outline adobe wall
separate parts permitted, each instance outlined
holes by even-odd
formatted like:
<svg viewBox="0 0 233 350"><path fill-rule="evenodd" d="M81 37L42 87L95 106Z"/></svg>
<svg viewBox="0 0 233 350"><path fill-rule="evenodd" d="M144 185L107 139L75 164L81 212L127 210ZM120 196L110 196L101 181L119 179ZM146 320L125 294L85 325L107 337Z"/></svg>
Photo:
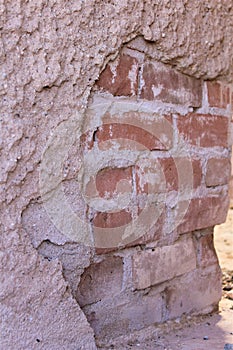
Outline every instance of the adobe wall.
<svg viewBox="0 0 233 350"><path fill-rule="evenodd" d="M204 313L216 310L221 294L221 278L212 238L213 226L224 221L229 203L228 184L230 173L230 122L232 107L232 28L231 21L233 9L229 2L213 0L207 4L197 1L165 1L159 4L149 1L104 2L100 1L75 2L52 1L48 4L42 0L28 2L4 1L0 4L2 40L0 44L1 63L1 224L1 316L0 343L4 349L96 349L94 334L98 337L117 335L177 317L184 313Z"/></svg>

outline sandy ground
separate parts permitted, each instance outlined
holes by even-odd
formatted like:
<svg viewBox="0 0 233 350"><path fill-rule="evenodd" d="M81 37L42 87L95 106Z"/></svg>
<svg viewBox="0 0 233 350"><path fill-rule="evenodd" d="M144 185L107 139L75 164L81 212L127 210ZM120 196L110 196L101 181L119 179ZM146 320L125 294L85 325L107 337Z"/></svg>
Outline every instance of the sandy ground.
<svg viewBox="0 0 233 350"><path fill-rule="evenodd" d="M110 349L125 350L129 349L172 350L233 350L233 301L230 297L233 299L233 209L230 209L226 223L215 227L215 245L223 273L223 296L219 307L219 311L217 314L199 317L188 317L167 323L156 328L152 326L138 332L114 340L104 345L100 346L100 349Z"/></svg>

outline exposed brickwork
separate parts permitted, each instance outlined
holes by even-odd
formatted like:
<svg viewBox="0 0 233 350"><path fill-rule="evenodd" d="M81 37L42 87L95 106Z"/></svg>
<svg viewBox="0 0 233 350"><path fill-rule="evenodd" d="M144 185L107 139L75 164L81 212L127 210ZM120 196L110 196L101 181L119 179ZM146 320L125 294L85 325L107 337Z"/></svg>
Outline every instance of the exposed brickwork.
<svg viewBox="0 0 233 350"><path fill-rule="evenodd" d="M123 262L124 270L122 275L122 261L118 257L106 258L106 262L93 265L93 269L87 269L83 275L77 297L80 302L87 317L97 336L108 336L111 329L111 336L118 336L124 333L139 329L177 317L185 313L207 313L218 310L217 304L221 296L221 273L214 254L211 241L200 238L199 247L203 246L199 253L190 236L183 238L172 246L165 246L161 248L156 248L135 253L131 253L131 257L126 257ZM139 291L130 289L130 277L127 272L131 265L131 258L133 262L133 279L134 287L142 287ZM196 253L203 264L196 266ZM208 232L202 233L210 238ZM108 289L103 289L103 285L107 285ZM177 260L177 266L175 262L175 256ZM84 293L89 288L88 293Z"/></svg>
<svg viewBox="0 0 233 350"><path fill-rule="evenodd" d="M200 186L201 185L202 177L202 168L201 161L197 159L193 159L192 161L193 173L193 187L196 188Z"/></svg>
<svg viewBox="0 0 233 350"><path fill-rule="evenodd" d="M214 247L213 234L213 228L209 228L205 230L200 231L202 232L197 231L195 234L194 242L195 242L197 258L197 265L200 267L206 267L211 265L215 265L219 262L218 261L217 255Z"/></svg>
<svg viewBox="0 0 233 350"><path fill-rule="evenodd" d="M115 63L110 62L102 73L97 83L97 87L102 91L110 92L114 96L133 96L138 94L138 98L149 100L155 100L169 103L178 104L196 107L200 107L202 99L202 80L188 76L177 71L168 65L157 62L144 61L144 62L141 66L142 75L139 74L139 63L137 59L123 53Z"/></svg>
<svg viewBox="0 0 233 350"><path fill-rule="evenodd" d="M230 87L228 86L222 86L222 101L221 106L222 108L226 108L230 103Z"/></svg>
<svg viewBox="0 0 233 350"><path fill-rule="evenodd" d="M208 101L210 106L213 107L221 107L221 86L219 82L207 82L208 96Z"/></svg>
<svg viewBox="0 0 233 350"><path fill-rule="evenodd" d="M102 73L97 83L98 87L103 90L109 92L114 96L129 96L136 95L138 86L138 63L136 59L127 55L121 55L117 63L114 65L109 63Z"/></svg>
<svg viewBox="0 0 233 350"><path fill-rule="evenodd" d="M98 304L86 305L83 309L95 333L99 337L116 337L120 335L132 332L134 330L139 330L145 327L164 321L163 312L164 305L162 293L152 293L139 296L134 293L123 293L119 295L112 294L108 299L99 300Z"/></svg>
<svg viewBox="0 0 233 350"><path fill-rule="evenodd" d="M197 114L191 113L184 117L182 115L178 119L178 130L180 134L189 144L200 147L228 147L229 118L208 114Z"/></svg>
<svg viewBox="0 0 233 350"><path fill-rule="evenodd" d="M104 148L104 142L108 141L107 147L109 148L110 142L114 142L119 144L122 148L131 147L131 144L129 147L129 142L132 141L137 144L134 148L138 149L161 150L169 150L172 146L173 140L171 132L163 118L157 117L152 122L143 121L143 128L134 124L133 118L130 124L122 122L120 123L110 123L102 125L95 133L95 140L98 144L100 148ZM165 119L171 124L172 118L166 115Z"/></svg>
<svg viewBox="0 0 233 350"><path fill-rule="evenodd" d="M148 161L148 165L143 168L137 169L136 175L138 194L144 192L148 193L148 189L149 183L145 180L145 176L149 169L157 175L159 179L157 184L153 186L153 191L160 192L178 191L183 184L178 172L182 167L182 173L186 172L185 163L185 159L176 157L168 157L166 158L157 158L153 163ZM201 185L202 175L202 169L200 160L192 159L190 166L192 167L193 187L195 189Z"/></svg>
<svg viewBox="0 0 233 350"><path fill-rule="evenodd" d="M178 190L178 175L176 165L174 158L170 157L169 158L165 158L159 159L159 163L160 163L162 169L161 169L165 179L166 183L166 187L165 187L167 191L176 190Z"/></svg>
<svg viewBox="0 0 233 350"><path fill-rule="evenodd" d="M120 210L115 213L99 212L97 212L94 219L93 220L93 224L95 227L99 227L104 229L109 228L120 227L130 223L132 219L131 213L130 213L125 210Z"/></svg>
<svg viewBox="0 0 233 350"><path fill-rule="evenodd" d="M231 164L230 159L216 158L212 158L208 160L207 165L206 179L205 180L208 187L221 185L228 184L230 179L231 169Z"/></svg>
<svg viewBox="0 0 233 350"><path fill-rule="evenodd" d="M232 104L231 91L231 86L220 82L213 81L209 81L207 82L207 86L208 102L210 107L226 108L231 102Z"/></svg>
<svg viewBox="0 0 233 350"><path fill-rule="evenodd" d="M152 245L160 243L160 241L163 246L163 242L166 242L170 240L166 236L164 237L163 229L165 225L166 220L166 216L164 211L159 217L155 224L143 235L136 239L130 242L126 247L129 247L141 245L143 246L149 243L150 244L151 243Z"/></svg>
<svg viewBox="0 0 233 350"><path fill-rule="evenodd" d="M92 237L96 248L95 252L102 261L94 264L83 273L76 297L81 304L96 334L102 336L109 332L116 335L189 313L204 313L216 310L221 294L221 277L216 254L213 243L213 226L225 221L229 202L227 187L230 175L229 146L229 107L232 103L232 87L219 81L207 82L182 74L171 67L151 60L127 49L117 60L108 64L102 73L95 89L95 97L108 99L109 104L102 116L101 107L97 107L93 115L101 115L100 125L84 133L81 139L83 156L95 151L110 153L109 159L87 183L86 189L90 196L97 196L104 201L103 211L96 209L95 204L88 206L88 221L91 217ZM190 107L200 108L191 113ZM122 97L120 101L113 96ZM116 156L117 164L113 163Z"/></svg>
<svg viewBox="0 0 233 350"><path fill-rule="evenodd" d="M114 195L114 193L118 193L128 191L126 190L132 191L132 167L129 167L125 168L105 168L98 172L96 176L95 183L96 181L96 188L100 196L103 197L105 196L107 198Z"/></svg>
<svg viewBox="0 0 233 350"><path fill-rule="evenodd" d="M180 73L169 66L164 65L160 63L156 63L146 62L143 66L143 73L142 77L143 79L141 92L140 97L149 100L159 100L163 102L186 105L197 107L201 106L202 92L202 84L201 80L196 79Z"/></svg>
<svg viewBox="0 0 233 350"><path fill-rule="evenodd" d="M70 284L74 295L82 307L97 336L105 336L110 333L116 336L192 312L202 313L215 310L220 297L220 274L213 242L213 226L225 221L228 205L227 184L230 176L229 149L229 106L232 102L232 87L221 82L205 82L178 72L174 68L152 60L131 50L126 51L107 65L93 90L92 103L86 114L81 137L71 147L63 169L64 181L63 188L74 213L87 224L94 248L78 271L66 262L70 253L69 249L60 254L65 276ZM40 246L40 236L53 240L55 236L35 233L29 210L23 221L24 225L30 226L28 230L33 242ZM193 293L190 298L190 285Z"/></svg>
<svg viewBox="0 0 233 350"><path fill-rule="evenodd" d="M117 146L118 149L129 149L133 151L166 151L174 148L174 132L190 146L196 146L196 158L190 157L190 162L192 168L190 173L185 162L174 154L172 157L158 157L139 165L135 164L127 174L118 175L120 170L112 168L101 170L96 177L96 186L99 196L110 199L112 195L116 196L121 193L128 192L144 196L153 193L164 193L185 191L187 187L185 178L192 178L192 186L194 190L204 185L203 189L227 184L227 176L217 170L224 165L227 173L227 160L220 158L220 165L213 164L211 159L207 162L205 170L205 156L202 152L198 154L197 148L228 147L229 125L229 118L225 115L214 115L210 113L186 113L186 115L166 115L165 118L171 127L172 133L163 118L154 117L153 121L145 119L142 112L132 112L128 111L121 116L110 114L103 116L104 124L98 127L88 143L88 149L92 149L96 144L102 150L107 150ZM144 57L144 62L140 61L142 75L138 74L139 88L139 98L156 101L195 106L201 106L203 82L180 73L168 66L155 62L149 62ZM187 232L216 224L224 220L228 200L219 197L206 195L201 198L190 198L189 203L185 210L185 216L181 217L178 232ZM135 214L139 215L143 207L142 201L134 198L134 205L131 201L127 208L113 212L96 212L94 216L93 225L99 228L115 228L129 224ZM106 91L115 94L111 89L115 89L117 82L124 81L121 72L130 71L135 63L139 65L135 56L130 58L130 53L122 56L115 62L110 63L102 74L97 85ZM208 102L210 106L226 107L230 99L230 88L218 82L207 82ZM153 237L147 231L140 239L137 239L131 243L146 243L145 237ZM96 241L101 241L105 239L107 231L103 234L100 230L95 235ZM158 178L151 186L151 174ZM177 119L177 131L174 127L174 118ZM154 92L159 87L160 93L155 96ZM174 209L180 212L179 202ZM119 239L123 235L123 231L118 231ZM121 96L128 95L121 91ZM114 71L114 78L110 79L109 74L113 76ZM215 173L211 170L216 166ZM137 207L136 202L142 203ZM138 118L142 120L138 125ZM223 209L219 210L223 202ZM121 66L125 63L124 70ZM129 75L123 75L128 79Z"/></svg>
<svg viewBox="0 0 233 350"><path fill-rule="evenodd" d="M191 200L189 204L188 209L183 218L182 221L178 227L178 233L184 233L216 225L222 223L226 220L227 210L229 206L229 200L228 195L222 195L220 194L216 196L208 196L201 198L195 198ZM182 210L182 201L180 204L181 212Z"/></svg>
<svg viewBox="0 0 233 350"><path fill-rule="evenodd" d="M196 259L194 247L193 243L191 238L185 238L170 246L159 247L145 251L139 252L133 255L133 271L134 289L145 289L149 287L166 281L195 269L196 267Z"/></svg>
<svg viewBox="0 0 233 350"><path fill-rule="evenodd" d="M199 310L203 310L203 313L209 313L218 310L218 300L220 300L222 292L221 289L221 272L218 264L210 267L196 270L194 273L185 275L173 282L173 284L166 290L167 304L168 313L170 318L179 317L180 314L194 312L198 312Z"/></svg>

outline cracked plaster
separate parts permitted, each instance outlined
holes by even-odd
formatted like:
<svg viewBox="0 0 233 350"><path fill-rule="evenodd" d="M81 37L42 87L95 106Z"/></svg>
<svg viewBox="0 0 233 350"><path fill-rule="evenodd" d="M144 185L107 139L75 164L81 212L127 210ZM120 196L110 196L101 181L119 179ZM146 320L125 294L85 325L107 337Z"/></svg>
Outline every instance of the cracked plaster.
<svg viewBox="0 0 233 350"><path fill-rule="evenodd" d="M45 144L54 128L62 122L86 107L91 89L107 62L117 54L123 45L134 39L128 46L134 48L139 45L150 57L171 64L186 74L207 79L219 78L233 82L233 69L232 65L233 47L231 42L233 35L233 5L231 1L212 0L207 2L180 0L175 2L170 0L158 1L104 1L98 0L76 1L7 1L1 0L0 5L0 26L1 30L0 53L1 60L0 74L1 135L0 139L1 165L0 192L1 208L1 308L2 320L0 341L4 349L35 348L48 349L95 349L93 333L84 315L74 299L63 277L60 261L56 259L50 262L39 256L22 227L22 214L31 202L39 200L38 169Z"/></svg>

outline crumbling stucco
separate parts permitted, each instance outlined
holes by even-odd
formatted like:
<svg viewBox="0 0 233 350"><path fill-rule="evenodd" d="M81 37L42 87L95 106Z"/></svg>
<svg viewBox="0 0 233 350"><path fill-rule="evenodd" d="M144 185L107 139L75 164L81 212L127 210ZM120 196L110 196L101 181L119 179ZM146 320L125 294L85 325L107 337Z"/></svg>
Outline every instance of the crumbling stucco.
<svg viewBox="0 0 233 350"><path fill-rule="evenodd" d="M232 23L233 9L232 3L228 1L213 0L208 2L192 1L101 1L25 1L4 1L0 2L0 24L1 30L0 53L1 60L0 79L1 136L0 140L1 160L0 198L1 202L1 299L2 325L0 342L4 349L95 349L93 333L64 280L59 260L48 261L37 254L22 226L22 214L29 205L40 200L38 170L43 150L47 140L55 127L86 107L90 91L106 63L117 54L122 45L135 37L148 55L161 61L168 62L187 74L208 79L219 77L232 81L233 75L232 61L233 49L231 42L233 35L233 27ZM63 245L63 238L55 232L53 238ZM81 270L88 264L84 261ZM131 47L136 44L132 40ZM38 242L34 246L41 246Z"/></svg>

